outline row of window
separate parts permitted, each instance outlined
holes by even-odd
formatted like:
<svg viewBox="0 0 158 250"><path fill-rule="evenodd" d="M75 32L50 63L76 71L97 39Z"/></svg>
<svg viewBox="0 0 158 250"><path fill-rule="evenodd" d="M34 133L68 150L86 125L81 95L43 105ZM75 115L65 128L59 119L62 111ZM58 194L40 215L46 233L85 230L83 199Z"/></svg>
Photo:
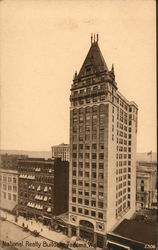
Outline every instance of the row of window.
<svg viewBox="0 0 158 250"><path fill-rule="evenodd" d="M12 191L13 189L13 192L17 192L17 186L8 185L8 186L5 184L3 184L3 190L7 190L8 188L8 191Z"/></svg>
<svg viewBox="0 0 158 250"><path fill-rule="evenodd" d="M96 217L96 214L97 214L99 219L103 219L103 213L101 212L95 213L97 212L95 211L91 211L87 209L82 210L84 209L80 208L78 208L78 213L82 214L84 212L85 215L91 215L92 217ZM73 206L72 207L72 212L77 212L77 208Z"/></svg>
<svg viewBox="0 0 158 250"><path fill-rule="evenodd" d="M100 181L104 179L104 174L103 173L99 173L98 176L98 177ZM97 176L96 172L92 172L91 177L91 178L96 179L97 177ZM83 181L82 180L78 180L78 184L79 186L83 186ZM77 184L76 179L73 179L72 183L74 184L72 185L76 185ZM82 177L81 175L80 177ZM89 175L88 176L89 178Z"/></svg>
<svg viewBox="0 0 158 250"><path fill-rule="evenodd" d="M96 167L98 166L99 169L104 169L104 163L103 162L99 162L99 164L97 165L97 163L95 162L93 162L90 164L89 161L84 163L80 161L78 164L79 169L82 169L84 167L88 169L90 168L90 165L93 170L94 169L98 168ZM74 161L72 166L73 166L74 171L77 166L77 162Z"/></svg>
<svg viewBox="0 0 158 250"><path fill-rule="evenodd" d="M2 191L2 195L3 199L7 199L11 201L11 200L15 202L17 201L17 195L9 193L3 192Z"/></svg>
<svg viewBox="0 0 158 250"><path fill-rule="evenodd" d="M1 176L0 174L0 181L4 180L2 181L4 182L8 182L6 181L10 182L17 183L17 178L16 177L12 177L8 176L9 177L5 176Z"/></svg>
<svg viewBox="0 0 158 250"><path fill-rule="evenodd" d="M100 145L95 144L89 145L91 144L79 144L78 147L78 149L83 150L83 149L88 150L90 150L90 148L96 150L97 148L98 146L100 150L103 150L104 148L104 144L98 144ZM76 150L77 148L77 144L73 144L73 150Z"/></svg>
<svg viewBox="0 0 158 250"><path fill-rule="evenodd" d="M78 198L78 201L76 197L72 197L72 202L74 203L83 204L84 202L84 205L89 206L97 207L102 209L103 207L104 209L104 203L101 201L96 202L95 200L92 200L90 204L90 201L87 199L83 200L82 198Z"/></svg>
<svg viewBox="0 0 158 250"><path fill-rule="evenodd" d="M98 96L94 96L91 98L89 97L85 98L81 98L78 100L74 100L73 102L73 106L82 105L86 103L87 104L91 103L91 102L95 103L99 101L103 101L107 99L108 98L108 94L102 94Z"/></svg>
<svg viewBox="0 0 158 250"><path fill-rule="evenodd" d="M90 155L92 159L97 159L97 155L98 156L100 160L104 159L104 153L98 153L100 154L92 153L91 155L88 153L82 154L84 153L80 153L77 155L77 153L73 153L72 155L73 159L77 158L78 155L79 160L80 159L83 159L84 156L86 159L90 159Z"/></svg>

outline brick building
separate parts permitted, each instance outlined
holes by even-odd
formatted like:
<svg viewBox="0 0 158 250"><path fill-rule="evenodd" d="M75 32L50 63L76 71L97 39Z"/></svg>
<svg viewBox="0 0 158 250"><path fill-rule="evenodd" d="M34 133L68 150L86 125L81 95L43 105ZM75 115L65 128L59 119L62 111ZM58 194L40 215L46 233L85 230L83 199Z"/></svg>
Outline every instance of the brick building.
<svg viewBox="0 0 158 250"><path fill-rule="evenodd" d="M130 218L133 214L135 210L136 163L135 163L137 128L137 116L138 108L136 104L127 100L119 91L115 79L114 66L109 70L101 53L98 43L98 34L96 39L91 36L91 47L81 68L78 74L75 73L71 90L70 103L71 101L70 114L70 164L69 209L69 235L78 235L91 241L102 248L106 245L106 233L123 218Z"/></svg>
<svg viewBox="0 0 158 250"><path fill-rule="evenodd" d="M46 160L41 158L29 158L24 160L19 160L18 170L19 174L19 189L18 206L19 214L27 217L31 217L42 220L46 223L50 223L53 216L58 215L67 211L68 209L68 190L69 172L68 161L63 161L59 158L51 159Z"/></svg>

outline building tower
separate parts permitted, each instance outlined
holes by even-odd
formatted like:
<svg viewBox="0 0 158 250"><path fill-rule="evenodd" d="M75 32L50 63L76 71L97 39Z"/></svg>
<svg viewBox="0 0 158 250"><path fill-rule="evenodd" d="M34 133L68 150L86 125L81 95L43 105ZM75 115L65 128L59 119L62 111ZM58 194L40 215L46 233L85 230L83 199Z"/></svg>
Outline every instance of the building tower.
<svg viewBox="0 0 158 250"><path fill-rule="evenodd" d="M130 217L135 212L135 180L136 176L135 163L137 124L137 114L138 106L133 102L129 102L118 90L115 80L114 66L109 70L98 45L98 33L95 41L95 37L91 36L91 46L84 62L78 74L75 71L71 92L70 100L71 104L70 111L70 163L69 196L69 235L75 235L86 238L94 243L99 247L103 248L106 243L106 233L119 223L121 219Z"/></svg>

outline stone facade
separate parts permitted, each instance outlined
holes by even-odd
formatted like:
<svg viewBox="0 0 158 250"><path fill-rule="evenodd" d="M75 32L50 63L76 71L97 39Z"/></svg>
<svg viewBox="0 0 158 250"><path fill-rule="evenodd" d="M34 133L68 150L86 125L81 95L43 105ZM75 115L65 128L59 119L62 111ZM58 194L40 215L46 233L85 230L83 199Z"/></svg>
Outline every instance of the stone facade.
<svg viewBox="0 0 158 250"><path fill-rule="evenodd" d="M13 210L16 206L18 202L18 172L15 170L5 169L1 169L0 167L0 207L3 209L10 210L8 211L13 211Z"/></svg>
<svg viewBox="0 0 158 250"><path fill-rule="evenodd" d="M90 49L79 73L75 73L71 90L70 103L71 101L70 114L70 160L69 199L69 234L74 235L76 234L93 242L98 246L105 247L106 235L107 231L117 224L123 218L132 216L135 210L135 179L136 175L135 164L137 124L137 116L138 106L133 102L129 102L118 90L115 80L114 67L109 71L98 45L98 37L96 41L92 41Z"/></svg>
<svg viewBox="0 0 158 250"><path fill-rule="evenodd" d="M137 162L136 181L136 200L137 208L157 208L157 162L150 162L141 161Z"/></svg>
<svg viewBox="0 0 158 250"><path fill-rule="evenodd" d="M70 159L70 146L69 144L65 144L64 143L54 146L51 147L52 151L52 157L58 158L58 157L62 159L64 161L69 161Z"/></svg>

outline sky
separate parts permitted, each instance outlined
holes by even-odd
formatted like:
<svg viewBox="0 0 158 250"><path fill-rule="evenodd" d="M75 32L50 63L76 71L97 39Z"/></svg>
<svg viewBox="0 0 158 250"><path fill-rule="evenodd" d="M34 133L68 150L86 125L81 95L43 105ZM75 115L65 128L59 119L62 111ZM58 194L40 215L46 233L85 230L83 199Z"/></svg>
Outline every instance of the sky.
<svg viewBox="0 0 158 250"><path fill-rule="evenodd" d="M50 150L51 146L64 142L69 144L69 124L70 90L74 73L79 71L90 47L90 40L91 32L95 33L99 32L99 47L110 70L113 62L115 69L115 74L117 85L119 90L128 100L136 102L139 108L138 119L137 151L140 152L156 151L156 30L156 1L148 0L89 0L85 1L81 0L37 0L2 0L0 3L0 51L1 55L0 62L1 118L0 122L1 128L1 149L34 150Z"/></svg>

